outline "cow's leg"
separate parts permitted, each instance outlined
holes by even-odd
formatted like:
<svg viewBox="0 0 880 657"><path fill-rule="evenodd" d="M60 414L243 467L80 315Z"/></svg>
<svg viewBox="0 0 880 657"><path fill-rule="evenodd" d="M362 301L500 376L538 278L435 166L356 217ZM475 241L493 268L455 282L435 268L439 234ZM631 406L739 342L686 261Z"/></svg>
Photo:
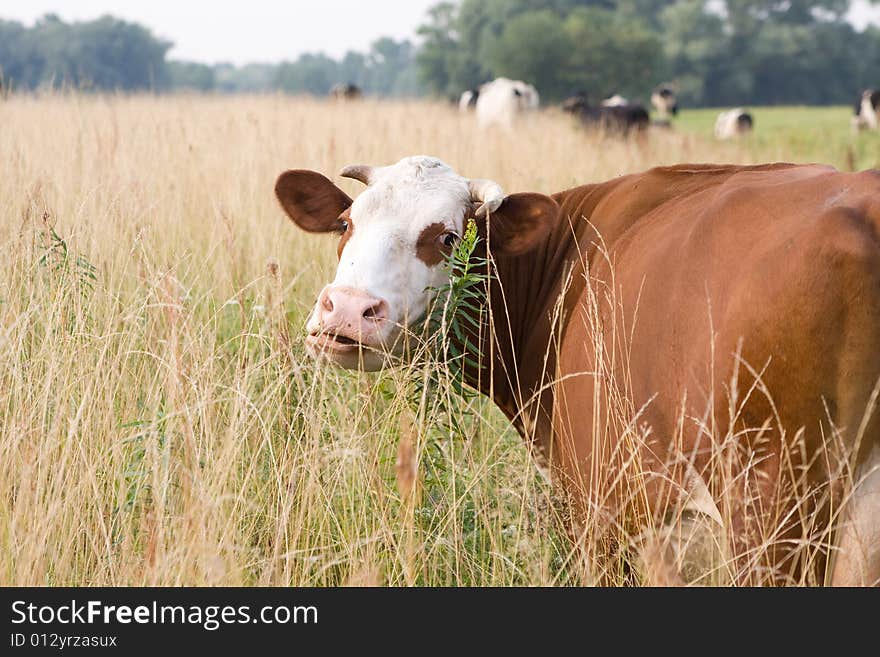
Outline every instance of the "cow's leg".
<svg viewBox="0 0 880 657"><path fill-rule="evenodd" d="M837 548L832 573L831 584L835 586L880 586L880 445L875 445L867 458L856 471L853 490L843 510L842 520L838 532Z"/></svg>

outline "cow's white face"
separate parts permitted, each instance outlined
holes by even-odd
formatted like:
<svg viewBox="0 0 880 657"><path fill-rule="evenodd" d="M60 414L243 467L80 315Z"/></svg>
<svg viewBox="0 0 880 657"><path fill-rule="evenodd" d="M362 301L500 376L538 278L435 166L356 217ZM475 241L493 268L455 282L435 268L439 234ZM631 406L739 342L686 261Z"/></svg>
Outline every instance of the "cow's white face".
<svg viewBox="0 0 880 657"><path fill-rule="evenodd" d="M402 353L407 328L425 317L433 288L441 286L449 274L442 265L463 232L468 216L483 222L492 213L492 245L498 232L502 248L493 248L493 252L522 253L535 245L558 209L552 199L536 194L516 194L506 198L499 186L491 181L466 179L436 158L413 156L386 167L347 167L341 174L365 182L368 188L353 201L322 174L298 169L283 173L276 184L276 194L284 209L299 227L311 232L339 232L338 265L334 280L322 289L307 323L307 345L311 353L348 368L379 369L388 356ZM514 224L502 208L522 216L517 235L510 234Z"/></svg>
<svg viewBox="0 0 880 657"><path fill-rule="evenodd" d="M368 186L342 214L345 225L335 278L322 291L307 324L309 346L317 353L322 353L352 367L362 358L365 370L381 367L384 353L400 353L404 346L402 338L404 328L423 318L430 300L430 289L442 285L447 275L440 264L462 234L466 212L472 212L468 181L438 160L426 158L407 158L392 166L374 168L369 171ZM374 349L359 350L357 343L369 345ZM351 339L356 344L346 344L345 338ZM504 196L498 188L499 203ZM361 321L366 311L368 322Z"/></svg>

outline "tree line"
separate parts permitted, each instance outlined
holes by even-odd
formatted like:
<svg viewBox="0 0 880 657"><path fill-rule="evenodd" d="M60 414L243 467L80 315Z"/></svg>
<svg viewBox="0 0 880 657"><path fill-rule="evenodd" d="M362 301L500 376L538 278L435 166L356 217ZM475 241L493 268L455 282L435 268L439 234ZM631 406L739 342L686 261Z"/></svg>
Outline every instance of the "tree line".
<svg viewBox="0 0 880 657"><path fill-rule="evenodd" d="M789 103L822 104L851 102L859 89L880 84L880 30L874 27L859 32L845 19L851 0L464 0L460 3L442 2L430 9L428 22L418 30L424 41L416 61L429 92L452 95L494 77L503 76L531 81L545 98L557 100L579 90L595 100L617 93L644 99L658 82L675 81L682 101L688 105L774 104Z"/></svg>
<svg viewBox="0 0 880 657"><path fill-rule="evenodd" d="M91 21L67 23L54 15L44 16L31 27L0 19L0 78L13 88L30 89L68 85L79 89L175 91L260 92L273 90L324 95L336 82L354 82L368 94L388 96L416 96L426 94L454 98L464 90L501 75L534 83L545 100L554 101L579 91L596 100L615 93L644 100L657 82L674 81L684 104L694 106L797 103L822 104L851 102L857 90L880 84L880 29L873 27L858 32L845 18L852 0L464 0L434 4L418 31L420 44L380 37L366 53L350 51L338 59L312 52L278 64L212 65L168 59L171 43L157 37L143 26L107 16Z"/></svg>
<svg viewBox="0 0 880 657"><path fill-rule="evenodd" d="M18 22L0 20L0 79L13 88L28 89L69 87L85 90L118 90L251 92L279 91L324 95L337 82L354 82L367 93L385 96L417 96L423 93L416 67L416 47L409 41L384 37L375 41L366 53L350 51L338 60L319 53L302 55L294 61L236 66L226 63L212 65L168 59L167 55L173 44L154 35L146 27L109 16L90 21L68 23L50 13L29 27Z"/></svg>

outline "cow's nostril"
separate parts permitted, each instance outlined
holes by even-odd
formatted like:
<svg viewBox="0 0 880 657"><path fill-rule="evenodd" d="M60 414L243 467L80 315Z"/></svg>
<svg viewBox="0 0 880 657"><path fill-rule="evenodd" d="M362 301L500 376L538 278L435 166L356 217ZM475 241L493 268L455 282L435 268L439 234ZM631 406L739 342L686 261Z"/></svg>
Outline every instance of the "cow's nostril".
<svg viewBox="0 0 880 657"><path fill-rule="evenodd" d="M378 301L367 307L363 312L362 317L365 319L374 320L381 319L383 315L383 301Z"/></svg>
<svg viewBox="0 0 880 657"><path fill-rule="evenodd" d="M321 304L327 312L332 312L334 308L333 302L328 294L322 295Z"/></svg>

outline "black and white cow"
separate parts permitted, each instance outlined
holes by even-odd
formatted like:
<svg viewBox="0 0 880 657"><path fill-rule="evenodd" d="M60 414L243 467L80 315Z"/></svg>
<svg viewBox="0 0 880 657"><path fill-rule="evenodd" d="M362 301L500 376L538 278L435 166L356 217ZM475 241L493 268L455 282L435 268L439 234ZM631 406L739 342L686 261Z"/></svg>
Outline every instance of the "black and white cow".
<svg viewBox="0 0 880 657"><path fill-rule="evenodd" d="M720 140L729 140L749 133L753 130L754 124L754 118L750 113L741 108L735 108L730 110L720 113L716 120L714 131L715 137Z"/></svg>
<svg viewBox="0 0 880 657"><path fill-rule="evenodd" d="M537 109L540 103L539 95L534 86L522 81L500 77L481 85L476 91L476 95L468 98L468 107L472 100L475 107L478 124L483 128L494 125L504 128L511 129L520 117ZM459 106L460 110L468 92L462 95Z"/></svg>
<svg viewBox="0 0 880 657"><path fill-rule="evenodd" d="M651 97L651 102L657 113L659 122L669 122L670 117L678 115L678 106L677 95L672 85L667 83L664 83L657 86L653 91Z"/></svg>
<svg viewBox="0 0 880 657"><path fill-rule="evenodd" d="M647 111L641 104L631 104L607 106L603 105L591 105L585 93L578 93L562 102L561 106L564 111L577 117L585 127L602 131L609 134L628 135L633 131L640 132L646 129L649 124L649 116Z"/></svg>
<svg viewBox="0 0 880 657"><path fill-rule="evenodd" d="M852 120L852 125L855 131L865 129L876 130L880 129L880 89L866 89L860 96L856 102L854 108L854 116Z"/></svg>

